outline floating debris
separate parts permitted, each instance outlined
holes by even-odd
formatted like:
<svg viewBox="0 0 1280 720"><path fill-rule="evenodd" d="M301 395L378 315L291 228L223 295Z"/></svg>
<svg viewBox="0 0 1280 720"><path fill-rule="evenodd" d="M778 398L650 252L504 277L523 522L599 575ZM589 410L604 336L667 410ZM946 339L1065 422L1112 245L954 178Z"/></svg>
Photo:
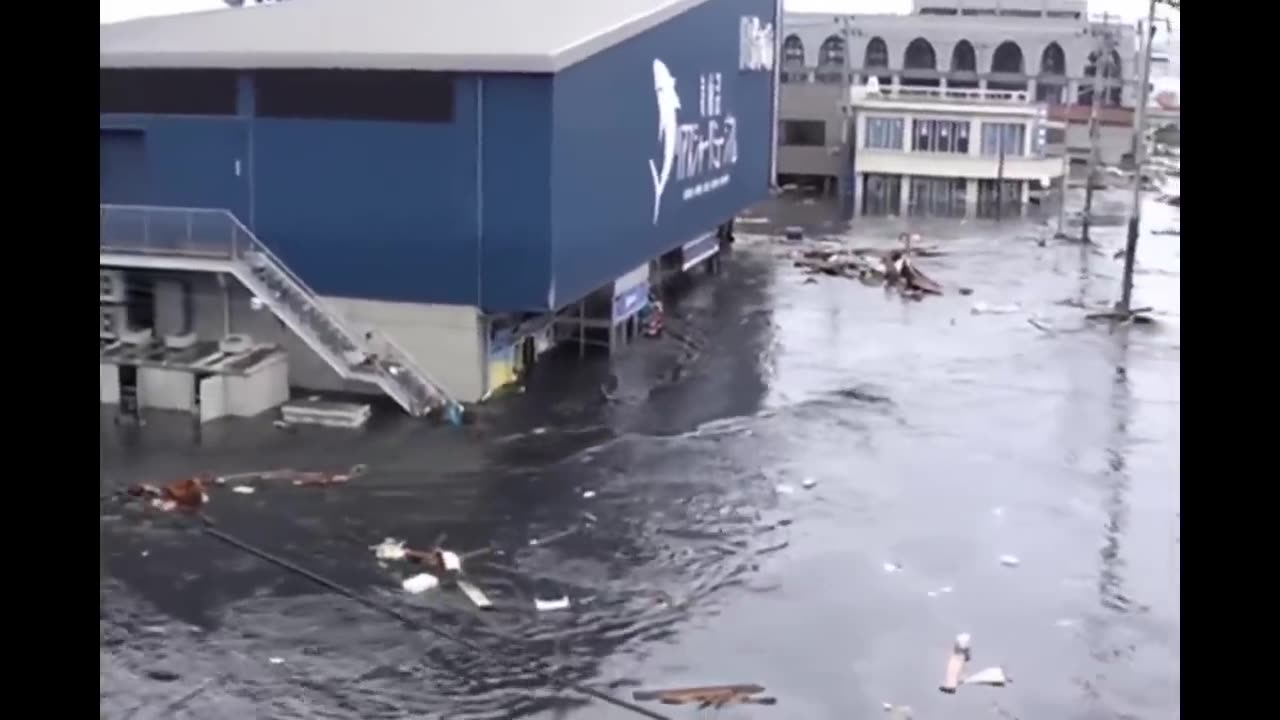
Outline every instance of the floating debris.
<svg viewBox="0 0 1280 720"><path fill-rule="evenodd" d="M911 720L912 716L912 709L908 706L896 706L886 701L883 705L884 711L888 713L890 720Z"/></svg>
<svg viewBox="0 0 1280 720"><path fill-rule="evenodd" d="M775 491L779 494L787 495L795 493L795 488L793 486L786 484L779 484L775 486Z"/></svg>
<svg viewBox="0 0 1280 720"><path fill-rule="evenodd" d="M367 472L367 466L362 464L353 465L346 473L326 472L295 472L293 476L292 481L295 486L325 486L344 483L362 476Z"/></svg>
<svg viewBox="0 0 1280 720"><path fill-rule="evenodd" d="M587 490L582 493L582 499L590 499L596 497L596 492L592 490Z"/></svg>
<svg viewBox="0 0 1280 720"><path fill-rule="evenodd" d="M817 484L817 480L812 477L805 477L802 481L802 487L806 489L810 489L814 488Z"/></svg>
<svg viewBox="0 0 1280 720"><path fill-rule="evenodd" d="M1001 304L992 304L982 301L977 301L971 308L971 314L1010 314L1019 312L1021 309L1019 305L1015 303Z"/></svg>
<svg viewBox="0 0 1280 720"><path fill-rule="evenodd" d="M396 539L388 538L378 545L373 547L376 557L380 560L400 560L406 558L406 551L404 542L395 540Z"/></svg>
<svg viewBox="0 0 1280 720"><path fill-rule="evenodd" d="M205 490L205 484L213 479L205 475L197 475L192 477L172 482L162 487L146 484L140 484L129 487L126 492L129 496L147 499L150 506L165 512L180 509L187 511L197 510L210 500Z"/></svg>
<svg viewBox="0 0 1280 720"><path fill-rule="evenodd" d="M1070 628L1076 626L1076 620L1069 618L1062 618L1055 621L1055 626L1062 628Z"/></svg>
<svg viewBox="0 0 1280 720"><path fill-rule="evenodd" d="M403 589L412 594L418 594L435 588L439 586L440 582L435 576L429 573L421 573L405 579L402 584Z"/></svg>
<svg viewBox="0 0 1280 720"><path fill-rule="evenodd" d="M469 600L480 609L491 609L493 605L486 595L476 586L468 581L460 579L457 582L458 587Z"/></svg>
<svg viewBox="0 0 1280 720"><path fill-rule="evenodd" d="M648 691L635 691L632 698L637 701L658 701L664 704L675 705L694 704L700 709L714 708L719 709L732 704L776 705L777 699L772 697L752 697L766 690L763 686L752 684L739 684L683 688Z"/></svg>
<svg viewBox="0 0 1280 720"><path fill-rule="evenodd" d="M269 663L275 665L282 664L285 662L283 658L279 657L270 657L268 660Z"/></svg>
<svg viewBox="0 0 1280 720"><path fill-rule="evenodd" d="M1016 567L1020 565L1020 560L1017 556L1008 554L1000 556L999 561L1001 564L1007 567Z"/></svg>
<svg viewBox="0 0 1280 720"><path fill-rule="evenodd" d="M970 675L964 679L962 684L969 685L986 685L990 686L1001 687L1012 681L1002 668L997 666L986 668Z"/></svg>
<svg viewBox="0 0 1280 720"><path fill-rule="evenodd" d="M252 494L255 492L255 488L251 486L243 485L237 485L232 488L232 492L239 494Z"/></svg>
<svg viewBox="0 0 1280 720"><path fill-rule="evenodd" d="M564 610L570 608L570 599L566 596L558 599L546 600L535 598L534 603L535 609L539 612L547 612L560 610Z"/></svg>
<svg viewBox="0 0 1280 720"><path fill-rule="evenodd" d="M946 665L943 684L939 688L943 693L954 694L959 685L965 664L969 659L971 651L971 636L967 633L960 633L955 638L952 650Z"/></svg>
<svg viewBox="0 0 1280 720"><path fill-rule="evenodd" d="M1056 330L1051 326L1044 322L1036 318L1032 317L1027 319L1027 322L1034 327L1050 335L1056 334Z"/></svg>
<svg viewBox="0 0 1280 720"><path fill-rule="evenodd" d="M448 572L461 572L462 568L461 559L456 553L445 550L437 550L442 567Z"/></svg>
<svg viewBox="0 0 1280 720"><path fill-rule="evenodd" d="M544 427L535 427L530 433L535 436L542 435L548 432L548 428Z"/></svg>
<svg viewBox="0 0 1280 720"><path fill-rule="evenodd" d="M885 573L896 573L902 571L902 564L895 562L884 562L882 566Z"/></svg>

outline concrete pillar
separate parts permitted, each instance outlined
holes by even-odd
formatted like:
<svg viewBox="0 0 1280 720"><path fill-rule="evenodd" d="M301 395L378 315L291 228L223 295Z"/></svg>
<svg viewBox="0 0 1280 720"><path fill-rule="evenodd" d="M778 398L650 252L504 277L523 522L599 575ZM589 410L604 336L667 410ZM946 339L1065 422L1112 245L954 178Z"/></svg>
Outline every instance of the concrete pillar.
<svg viewBox="0 0 1280 720"><path fill-rule="evenodd" d="M1037 81L1034 79L1029 79L1027 87L1028 99L1029 102L1035 102L1037 94Z"/></svg>
<svg viewBox="0 0 1280 720"><path fill-rule="evenodd" d="M980 120L975 119L970 121L969 134L969 148L968 155L972 157L979 157L981 154L981 133L982 125Z"/></svg>
<svg viewBox="0 0 1280 720"><path fill-rule="evenodd" d="M1020 199L1020 209L1021 213L1025 214L1029 205L1029 199L1031 182L1038 182L1038 180L1034 181L1024 181L1022 184Z"/></svg>
<svg viewBox="0 0 1280 720"><path fill-rule="evenodd" d="M984 78L979 80L978 87L979 91L985 92L987 89L987 80Z"/></svg>
<svg viewBox="0 0 1280 720"><path fill-rule="evenodd" d="M910 186L911 176L903 175L900 181L900 193L898 213L899 216L907 216L909 212Z"/></svg>
<svg viewBox="0 0 1280 720"><path fill-rule="evenodd" d="M892 93L894 96L898 95L898 92L901 85L901 75L895 72L892 76L891 81Z"/></svg>
<svg viewBox="0 0 1280 720"><path fill-rule="evenodd" d="M155 325L154 332L157 338L184 334L190 331L192 320L189 315L190 303L190 289L185 282L177 280L157 280L154 285L154 311Z"/></svg>
<svg viewBox="0 0 1280 720"><path fill-rule="evenodd" d="M943 92L944 96L946 91L948 87L946 76L940 78L939 88Z"/></svg>
<svg viewBox="0 0 1280 720"><path fill-rule="evenodd" d="M979 180L975 178L970 178L966 183L965 195L966 217L976 217L977 213L978 197Z"/></svg>
<svg viewBox="0 0 1280 720"><path fill-rule="evenodd" d="M1076 104L1078 96L1078 83L1074 80L1069 80L1066 86L1067 92L1063 102L1068 105L1072 105Z"/></svg>

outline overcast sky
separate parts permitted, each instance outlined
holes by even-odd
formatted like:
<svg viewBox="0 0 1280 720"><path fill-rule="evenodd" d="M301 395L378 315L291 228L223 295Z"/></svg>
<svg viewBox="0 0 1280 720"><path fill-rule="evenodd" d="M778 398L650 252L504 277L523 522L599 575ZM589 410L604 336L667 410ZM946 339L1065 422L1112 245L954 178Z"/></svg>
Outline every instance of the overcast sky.
<svg viewBox="0 0 1280 720"><path fill-rule="evenodd" d="M100 24L141 17L181 13L221 8L225 7L223 0L100 0ZM784 0L785 7L806 10L866 13L908 13L911 7L911 0ZM1135 19L1146 16L1147 0L1089 0L1090 13L1116 13L1128 19ZM1162 7L1158 13L1158 17L1175 16L1179 13Z"/></svg>

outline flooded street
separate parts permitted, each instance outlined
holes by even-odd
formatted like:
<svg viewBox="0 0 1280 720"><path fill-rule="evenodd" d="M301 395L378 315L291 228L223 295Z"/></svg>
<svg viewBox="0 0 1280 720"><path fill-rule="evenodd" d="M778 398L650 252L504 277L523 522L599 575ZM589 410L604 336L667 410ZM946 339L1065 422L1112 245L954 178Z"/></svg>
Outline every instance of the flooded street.
<svg viewBox="0 0 1280 720"><path fill-rule="evenodd" d="M385 412L362 432L272 429L269 420L211 425L196 444L185 417L154 416L141 431L120 428L102 414L102 488L275 467L333 470L367 462L369 475L330 489L260 483L252 496L213 488L208 512L220 528L481 647L480 654L402 624L203 535L193 523L104 503L101 524L101 706L106 718L604 719L636 716L549 686L547 672L628 699L636 688L758 682L778 705L726 707L715 717L838 720L881 716L883 703L912 706L916 718L1177 718L1180 711L1180 241L1176 208L1147 201L1137 263L1135 305L1154 307L1155 325L1116 329L1086 324L1083 315L1118 300L1124 226L1094 228L1098 249L1049 240L1041 223L862 221L843 238L852 245L891 247L899 231L912 230L947 254L916 261L946 292L917 302L850 279L808 276L781 255L794 247L766 234L797 223L825 234L827 207L781 200L739 225L740 238L718 279L700 283L670 308L669 337L642 341L618 360L557 358L538 369L527 391L494 402L464 431L426 427ZM498 607L481 614L455 589L406 595L397 568L380 568L369 547L390 536L424 548L442 533L459 552L494 545L499 553L467 567ZM952 640L960 631L973 634L972 670L999 664L1014 678L1008 687L963 687L954 696L938 692ZM667 718L701 717L691 706L646 705ZM1100 212L1123 212L1124 192L1102 194ZM563 597L572 608L537 613L532 600ZM577 531L551 544L539 541L573 527Z"/></svg>

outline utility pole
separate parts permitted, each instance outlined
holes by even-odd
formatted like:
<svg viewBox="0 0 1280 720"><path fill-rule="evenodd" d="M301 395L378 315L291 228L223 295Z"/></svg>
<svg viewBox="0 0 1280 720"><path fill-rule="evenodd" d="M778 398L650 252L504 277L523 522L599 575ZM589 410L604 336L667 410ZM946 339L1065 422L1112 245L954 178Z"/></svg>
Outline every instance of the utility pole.
<svg viewBox="0 0 1280 720"><path fill-rule="evenodd" d="M852 16L842 15L836 18L841 27L841 35L844 51L844 70L842 84L842 141L845 146L842 191L845 218L851 221L856 213L856 182L855 163L857 138L856 125L857 117L853 102L853 71L851 47L852 28L851 24Z"/></svg>
<svg viewBox="0 0 1280 720"><path fill-rule="evenodd" d="M1146 158L1146 116L1150 79L1156 0L1149 0L1149 10L1145 27L1142 79L1139 89L1138 102L1134 115L1134 149L1135 171L1132 190L1132 206L1130 214L1125 251L1122 290L1119 311L1127 317L1132 314L1131 306L1134 268L1140 225L1143 170Z"/></svg>
<svg viewBox="0 0 1280 720"><path fill-rule="evenodd" d="M1099 156L1100 130L1098 117L1103 89L1103 78L1111 74L1111 55L1114 44L1109 18L1104 16L1105 26L1098 43L1098 56L1094 63L1093 90L1089 126L1090 154L1087 167L1085 200L1082 219L1081 242L1087 244L1091 242L1090 233L1092 204Z"/></svg>
<svg viewBox="0 0 1280 720"><path fill-rule="evenodd" d="M1064 229L1066 205L1066 192L1069 181L1070 167L1070 158L1066 138L1066 130L1069 126L1070 118L1068 117L1063 129L1062 168L1059 191L1059 201L1057 225L1057 230L1055 234L1055 240L1064 237Z"/></svg>

